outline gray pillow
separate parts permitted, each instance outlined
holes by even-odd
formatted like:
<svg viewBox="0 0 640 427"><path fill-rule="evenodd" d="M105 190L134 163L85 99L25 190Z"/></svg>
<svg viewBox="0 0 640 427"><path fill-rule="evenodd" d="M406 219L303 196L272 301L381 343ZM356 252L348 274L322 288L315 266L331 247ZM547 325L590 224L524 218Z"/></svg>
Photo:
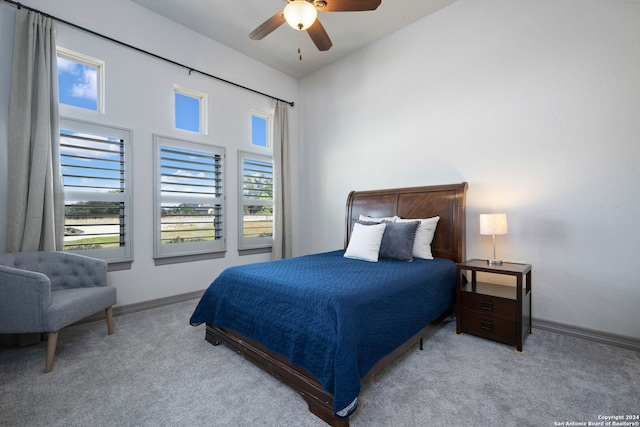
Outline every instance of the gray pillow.
<svg viewBox="0 0 640 427"><path fill-rule="evenodd" d="M412 222L392 223L387 223L382 239L379 256L382 258L387 258L408 261L413 261L413 248L416 231L421 222L417 221L410 221Z"/></svg>

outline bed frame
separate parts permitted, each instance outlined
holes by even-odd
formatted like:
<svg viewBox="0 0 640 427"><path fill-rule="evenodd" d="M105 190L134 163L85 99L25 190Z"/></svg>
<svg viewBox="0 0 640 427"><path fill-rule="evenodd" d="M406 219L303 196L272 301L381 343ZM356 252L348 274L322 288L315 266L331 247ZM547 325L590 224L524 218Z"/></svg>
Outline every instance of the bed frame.
<svg viewBox="0 0 640 427"><path fill-rule="evenodd" d="M432 246L433 257L447 258L457 262L463 261L465 256L465 202L467 182L458 184L366 191L352 191L348 196L346 208L344 248L348 245L353 224L361 214L376 217L383 217L397 215L403 218L425 218L440 216ZM213 345L223 343L281 380L300 393L307 402L311 412L334 427L349 427L349 419L336 416L333 412L333 396L325 391L317 380L304 370L291 364L287 359L268 350L262 345L232 330L220 328L207 323L205 339ZM362 380L364 382L395 360L399 356L418 342L422 345L422 338L436 325L453 312L452 306L437 319L376 364Z"/></svg>

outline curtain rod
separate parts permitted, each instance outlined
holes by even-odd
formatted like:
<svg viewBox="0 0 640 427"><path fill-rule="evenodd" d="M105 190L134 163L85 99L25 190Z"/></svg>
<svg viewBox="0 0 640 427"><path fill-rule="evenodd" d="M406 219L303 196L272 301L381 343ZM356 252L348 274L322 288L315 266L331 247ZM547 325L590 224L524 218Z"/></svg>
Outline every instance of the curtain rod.
<svg viewBox="0 0 640 427"><path fill-rule="evenodd" d="M17 7L18 9L23 8L32 12L34 12L64 24L91 34L148 55L153 57L170 63L189 70L189 74L194 72L205 76L260 95L279 101L285 102L292 107L294 106L294 102L280 99L276 97L216 76L188 66L164 57L142 49L86 28L51 15L12 0L2 0Z"/></svg>

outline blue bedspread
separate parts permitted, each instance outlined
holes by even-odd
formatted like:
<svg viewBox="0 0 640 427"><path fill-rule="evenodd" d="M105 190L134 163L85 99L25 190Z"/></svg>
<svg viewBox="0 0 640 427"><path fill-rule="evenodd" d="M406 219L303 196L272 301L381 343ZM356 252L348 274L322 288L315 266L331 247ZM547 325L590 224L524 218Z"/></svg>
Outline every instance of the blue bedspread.
<svg viewBox="0 0 640 427"><path fill-rule="evenodd" d="M455 262L443 259L417 259L412 262L382 259L376 263L343 258L344 250L227 268L216 278L203 295L190 320L191 325L210 323L219 327L232 329L263 344L269 349L285 357L317 378L325 390L334 395L334 412L340 416L347 416L356 409L361 380L376 363L411 337L453 305L455 294Z"/></svg>

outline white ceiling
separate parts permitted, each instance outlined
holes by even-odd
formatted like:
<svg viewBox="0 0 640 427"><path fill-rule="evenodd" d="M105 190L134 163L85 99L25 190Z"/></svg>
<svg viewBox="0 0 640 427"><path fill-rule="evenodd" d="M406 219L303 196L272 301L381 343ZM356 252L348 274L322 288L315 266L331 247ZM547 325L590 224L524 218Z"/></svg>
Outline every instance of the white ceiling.
<svg viewBox="0 0 640 427"><path fill-rule="evenodd" d="M284 8L287 0L131 0L138 4L259 61L296 78L301 78L360 49L365 46L410 24L452 3L457 0L382 0L382 4L375 11L357 12L319 12L319 18L334 45L328 51L322 52L318 51L306 32L299 32L284 24L260 41L249 40L248 34L260 24ZM302 60L300 60L297 51L301 46Z"/></svg>

